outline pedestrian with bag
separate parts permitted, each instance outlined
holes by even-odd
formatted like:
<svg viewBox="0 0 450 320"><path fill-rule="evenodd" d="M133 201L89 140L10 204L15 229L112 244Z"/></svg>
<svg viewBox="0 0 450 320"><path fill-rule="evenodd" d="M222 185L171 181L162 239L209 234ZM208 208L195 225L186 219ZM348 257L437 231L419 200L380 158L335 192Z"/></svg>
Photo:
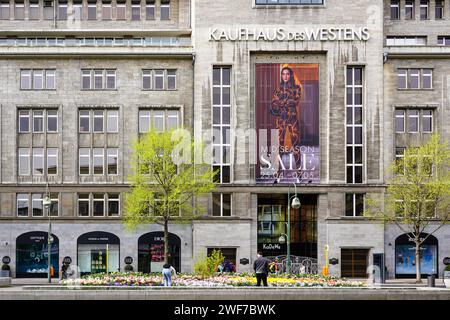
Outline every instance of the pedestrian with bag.
<svg viewBox="0 0 450 320"><path fill-rule="evenodd" d="M269 263L270 263L268 259L263 257L262 252L258 252L257 257L258 258L254 261L253 268L256 274L257 283L256 286L261 286L261 282L263 282L263 284L266 288L268 286L267 279L267 278L269 271Z"/></svg>

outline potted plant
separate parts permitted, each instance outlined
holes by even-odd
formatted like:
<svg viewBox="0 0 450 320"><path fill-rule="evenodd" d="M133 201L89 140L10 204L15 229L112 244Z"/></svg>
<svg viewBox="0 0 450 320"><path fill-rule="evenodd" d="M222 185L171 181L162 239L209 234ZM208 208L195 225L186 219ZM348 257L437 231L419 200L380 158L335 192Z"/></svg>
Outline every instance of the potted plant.
<svg viewBox="0 0 450 320"><path fill-rule="evenodd" d="M7 264L3 264L1 269L0 276L1 277L10 277L10 266Z"/></svg>
<svg viewBox="0 0 450 320"><path fill-rule="evenodd" d="M447 288L450 288L450 265L447 265L444 272L444 283Z"/></svg>

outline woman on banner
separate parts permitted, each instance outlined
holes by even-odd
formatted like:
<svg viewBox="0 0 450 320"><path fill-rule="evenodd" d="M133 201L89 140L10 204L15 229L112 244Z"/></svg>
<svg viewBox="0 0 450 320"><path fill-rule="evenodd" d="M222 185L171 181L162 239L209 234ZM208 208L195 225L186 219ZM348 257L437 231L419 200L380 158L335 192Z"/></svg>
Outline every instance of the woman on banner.
<svg viewBox="0 0 450 320"><path fill-rule="evenodd" d="M278 131L279 154L283 162L284 167L288 170L292 167L292 171L297 171L297 164L300 165L300 123L299 119L300 111L300 102L302 91L302 87L296 83L293 70L287 66L282 68L281 73L281 80L279 88L274 90L270 107L270 112L275 118L275 126ZM284 176L284 178L289 178L289 176Z"/></svg>

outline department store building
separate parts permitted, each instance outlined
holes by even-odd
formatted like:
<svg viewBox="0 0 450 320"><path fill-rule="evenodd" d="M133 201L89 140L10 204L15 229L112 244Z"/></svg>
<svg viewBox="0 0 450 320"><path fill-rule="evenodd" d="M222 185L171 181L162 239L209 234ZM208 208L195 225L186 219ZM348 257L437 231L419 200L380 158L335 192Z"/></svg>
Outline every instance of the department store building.
<svg viewBox="0 0 450 320"><path fill-rule="evenodd" d="M57 277L64 258L69 257L82 273L123 270L128 262L136 271L160 272L163 254L163 234L160 225L141 225L135 233L126 231L122 223L124 194L129 190L130 161L133 141L150 128L161 130L183 127L192 131L195 138L204 140L211 153L212 167L219 172L215 192L198 200L208 209L190 224L171 224L169 241L171 262L179 272L190 272L197 257L218 248L236 265L238 272L250 271L258 250L271 257L286 255L287 222L290 215L291 254L301 262L307 257L311 272L321 272L326 255L337 263L330 265L330 274L363 279L372 265L384 266L389 278L415 276L410 242L398 228L363 216L367 197L384 196L389 165L409 144L425 140L435 131L450 139L447 80L450 34L443 33L450 24L450 1L227 0L177 0L56 0L0 0L0 153L0 257L8 256L14 277L47 277L47 225L52 221L52 261ZM450 255L450 228L444 227L423 245L423 273L443 274L442 258ZM48 184L52 203L47 213L41 202ZM297 193L302 207L288 209L288 201Z"/></svg>

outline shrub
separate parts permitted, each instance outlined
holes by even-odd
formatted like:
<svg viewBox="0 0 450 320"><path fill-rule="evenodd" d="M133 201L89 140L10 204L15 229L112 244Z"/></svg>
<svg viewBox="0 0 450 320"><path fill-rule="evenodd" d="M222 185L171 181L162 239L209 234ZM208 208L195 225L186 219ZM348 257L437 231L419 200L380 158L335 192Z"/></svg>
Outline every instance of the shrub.
<svg viewBox="0 0 450 320"><path fill-rule="evenodd" d="M447 265L445 269L445 271L450 271L450 265Z"/></svg>
<svg viewBox="0 0 450 320"><path fill-rule="evenodd" d="M214 250L210 256L200 256L197 260L194 265L194 273L204 278L211 276L215 273L218 267L222 262L224 259L224 257L220 250Z"/></svg>
<svg viewBox="0 0 450 320"><path fill-rule="evenodd" d="M133 270L133 266L128 264L124 267L124 270L127 272L132 272Z"/></svg>
<svg viewBox="0 0 450 320"><path fill-rule="evenodd" d="M10 271L10 266L6 264L3 264L1 270L4 271Z"/></svg>

